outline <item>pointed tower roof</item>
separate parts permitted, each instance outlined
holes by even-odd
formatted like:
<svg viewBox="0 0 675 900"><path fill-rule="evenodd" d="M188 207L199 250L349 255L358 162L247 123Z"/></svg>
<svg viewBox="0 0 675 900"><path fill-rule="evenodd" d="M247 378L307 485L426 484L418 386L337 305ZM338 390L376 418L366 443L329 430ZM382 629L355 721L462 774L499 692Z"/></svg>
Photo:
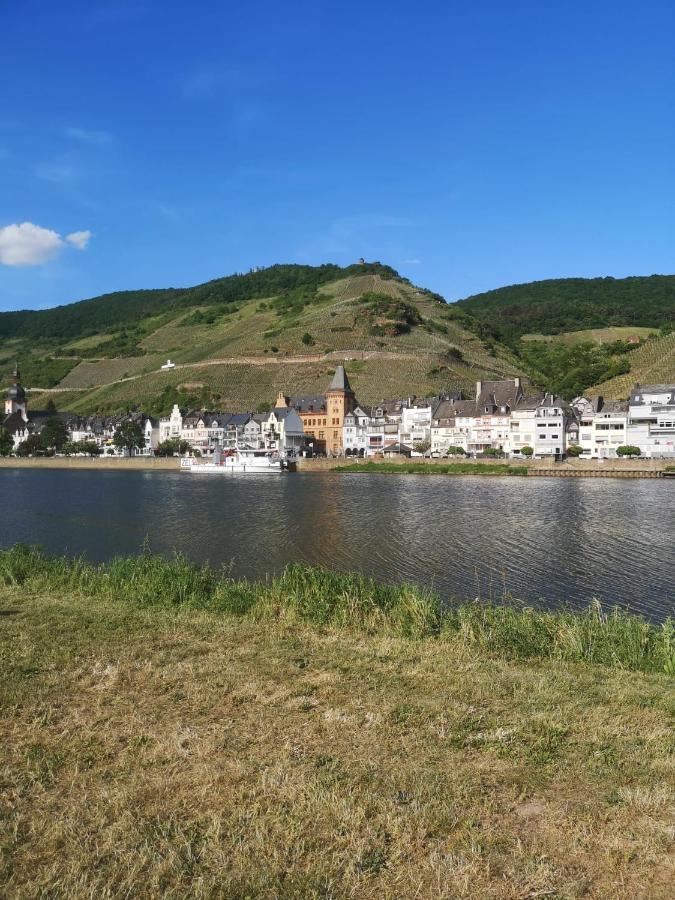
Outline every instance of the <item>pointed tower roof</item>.
<svg viewBox="0 0 675 900"><path fill-rule="evenodd" d="M352 393L352 391L344 366L340 365L336 367L333 379L328 390L331 391L340 391Z"/></svg>

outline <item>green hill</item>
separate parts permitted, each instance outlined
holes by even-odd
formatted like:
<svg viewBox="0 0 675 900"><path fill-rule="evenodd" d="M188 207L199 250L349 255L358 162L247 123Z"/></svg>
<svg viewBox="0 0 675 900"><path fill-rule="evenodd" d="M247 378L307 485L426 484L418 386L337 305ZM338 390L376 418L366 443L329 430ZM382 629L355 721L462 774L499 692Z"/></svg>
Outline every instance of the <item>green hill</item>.
<svg viewBox="0 0 675 900"><path fill-rule="evenodd" d="M175 403L233 409L254 409L273 400L279 389L294 393L323 391L337 362L346 362L359 399L366 403L393 396L426 395L459 388L471 393L477 379L528 375L535 385L570 397L601 384L620 397L634 381L675 379L669 322L675 321L675 276L556 280L506 287L447 305L441 296L416 286L388 266L376 262L345 267L280 265L218 279L193 287L113 293L48 310L0 313L0 382L6 385L14 359L18 357L34 409L51 397L59 408L82 412L110 412L138 407L163 415ZM159 367L169 356L177 367L165 372Z"/></svg>
<svg viewBox="0 0 675 900"><path fill-rule="evenodd" d="M461 300L455 305L464 325L489 343L493 341L510 347L519 363L535 382L569 399L598 385L609 383L612 392L626 393L627 386L644 378L643 359L652 360L660 355L658 342L671 332L675 324L675 276L654 275L645 277L549 280L505 287ZM645 364L647 369L667 380L675 379L675 368L669 346L665 344L658 365ZM646 344L650 344L643 352L637 352Z"/></svg>
<svg viewBox="0 0 675 900"><path fill-rule="evenodd" d="M538 333L548 335L580 330L616 326L643 326L657 329L667 323L675 323L675 275L653 275L616 279L611 277L590 279L576 278L547 280L504 287L460 300L457 305L462 311L472 316L489 329L496 338L511 343L528 333Z"/></svg>
<svg viewBox="0 0 675 900"><path fill-rule="evenodd" d="M52 310L0 314L0 364L6 380L14 358L20 358L25 384L32 392L30 403L37 408L51 395L60 408L83 412L121 410L136 406L161 415L175 402L231 409L251 409L273 400L278 391L315 392L324 390L337 361L347 361L352 381L363 403L389 396L436 393L445 389L472 389L476 379L524 374L510 351L493 342L489 345L457 320L455 310L436 294L414 285L387 266L373 263L346 267L282 265L216 280L193 288L111 294ZM169 356L177 367L163 372L160 367ZM52 395L37 393L37 388L51 389Z"/></svg>

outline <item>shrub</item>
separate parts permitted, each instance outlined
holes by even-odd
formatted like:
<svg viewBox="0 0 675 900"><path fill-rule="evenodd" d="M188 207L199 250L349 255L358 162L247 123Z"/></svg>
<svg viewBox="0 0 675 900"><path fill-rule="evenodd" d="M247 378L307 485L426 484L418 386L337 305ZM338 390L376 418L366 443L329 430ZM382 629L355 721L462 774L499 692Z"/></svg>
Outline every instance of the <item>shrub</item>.
<svg viewBox="0 0 675 900"><path fill-rule="evenodd" d="M628 456L626 457L641 456L641 451L639 447L632 445L622 445L617 448L617 455L621 457Z"/></svg>
<svg viewBox="0 0 675 900"><path fill-rule="evenodd" d="M504 451L500 448L492 447L487 447L482 451L481 456L487 458L500 458L505 455Z"/></svg>
<svg viewBox="0 0 675 900"><path fill-rule="evenodd" d="M311 334L305 332L302 336L301 340L304 345L309 346L315 344L315 341Z"/></svg>
<svg viewBox="0 0 675 900"><path fill-rule="evenodd" d="M525 446L521 448L520 452L523 456L528 457L532 457L534 452L533 448L530 446Z"/></svg>
<svg viewBox="0 0 675 900"><path fill-rule="evenodd" d="M568 447L566 452L568 456L572 457L576 457L580 456L583 451L582 447L578 445L572 445Z"/></svg>

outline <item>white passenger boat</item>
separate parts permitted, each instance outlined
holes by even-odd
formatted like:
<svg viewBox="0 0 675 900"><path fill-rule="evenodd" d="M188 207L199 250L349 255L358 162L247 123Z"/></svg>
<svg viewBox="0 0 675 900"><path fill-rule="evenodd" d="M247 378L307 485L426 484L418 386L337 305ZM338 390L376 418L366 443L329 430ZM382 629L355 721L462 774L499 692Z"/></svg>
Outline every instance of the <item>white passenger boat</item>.
<svg viewBox="0 0 675 900"><path fill-rule="evenodd" d="M212 462L201 462L197 459L190 457L185 457L180 460L181 469L196 474L281 474L288 465L278 454L274 454L267 450L238 449L233 451L215 451Z"/></svg>

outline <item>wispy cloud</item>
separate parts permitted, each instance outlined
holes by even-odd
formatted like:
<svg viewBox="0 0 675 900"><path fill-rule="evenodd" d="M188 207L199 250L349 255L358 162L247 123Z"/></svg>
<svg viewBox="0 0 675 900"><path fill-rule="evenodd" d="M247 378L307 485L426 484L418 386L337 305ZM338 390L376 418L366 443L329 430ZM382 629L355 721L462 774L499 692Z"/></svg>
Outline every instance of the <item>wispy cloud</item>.
<svg viewBox="0 0 675 900"><path fill-rule="evenodd" d="M109 144L112 140L112 135L106 131L100 130L90 130L77 127L70 127L65 130L66 136L73 139L86 144L98 146Z"/></svg>
<svg viewBox="0 0 675 900"><path fill-rule="evenodd" d="M53 161L40 163L35 167L35 174L40 178L54 184L62 185L71 184L77 180L79 176L79 172L75 166L68 162Z"/></svg>
<svg viewBox="0 0 675 900"><path fill-rule="evenodd" d="M27 222L17 224L11 224L0 228L0 264L13 267L40 266L55 259L68 244L80 250L85 249L92 235L89 230L70 233L64 239L58 232Z"/></svg>
<svg viewBox="0 0 675 900"><path fill-rule="evenodd" d="M403 265L411 265L415 266L421 264L421 260L417 258L409 258L407 259L403 259L401 263Z"/></svg>
<svg viewBox="0 0 675 900"><path fill-rule="evenodd" d="M79 250L85 250L92 236L92 232L89 230L80 230L66 235L65 240L74 247Z"/></svg>

